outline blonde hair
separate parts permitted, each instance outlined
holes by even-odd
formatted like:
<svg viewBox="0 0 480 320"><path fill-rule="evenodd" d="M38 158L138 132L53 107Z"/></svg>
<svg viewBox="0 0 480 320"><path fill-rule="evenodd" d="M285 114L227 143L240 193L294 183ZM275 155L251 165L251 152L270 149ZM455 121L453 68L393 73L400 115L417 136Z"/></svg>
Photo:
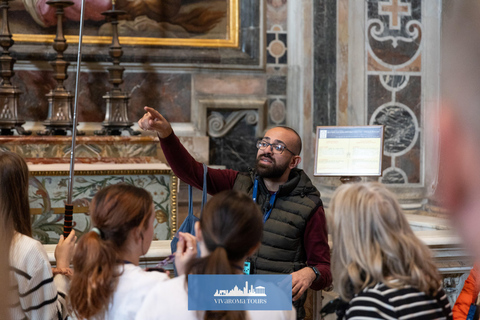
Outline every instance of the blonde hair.
<svg viewBox="0 0 480 320"><path fill-rule="evenodd" d="M400 287L406 285L410 285L428 294L433 294L441 287L441 278L432 259L430 249L415 236L394 195L381 184L375 183L358 183L341 185L335 192L330 203L333 216L333 241L332 268L337 290L345 301L351 300L353 296L369 286L381 282L390 287Z"/></svg>

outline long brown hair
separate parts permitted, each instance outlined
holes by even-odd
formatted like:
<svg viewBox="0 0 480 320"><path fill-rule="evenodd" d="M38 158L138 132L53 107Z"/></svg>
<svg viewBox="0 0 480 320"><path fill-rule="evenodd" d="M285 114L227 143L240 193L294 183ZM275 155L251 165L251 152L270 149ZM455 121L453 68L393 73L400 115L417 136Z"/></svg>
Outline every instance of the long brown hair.
<svg viewBox="0 0 480 320"><path fill-rule="evenodd" d="M12 225L15 231L30 237L32 236L32 229L28 193L29 171L28 166L22 157L15 153L8 151L0 151L0 212L2 219Z"/></svg>
<svg viewBox="0 0 480 320"><path fill-rule="evenodd" d="M394 194L383 185L377 182L348 184L342 185L335 191L330 204L333 216L334 224L332 232L333 240L332 268L340 296L347 301L351 300L353 296L369 286L381 282L390 287L400 287L406 285L410 285L427 294L433 295L441 288L441 280L429 249L413 232Z"/></svg>
<svg viewBox="0 0 480 320"><path fill-rule="evenodd" d="M222 191L209 200L205 206L200 221L200 226L203 237L204 244L210 253L208 256L196 259L192 263L187 269L187 274L191 273L196 274L233 274L238 272L234 265L243 259L249 252L253 248L261 241L263 228L262 216L258 207L249 196L240 192L231 190L229 191ZM204 319L210 319L237 320L246 319L246 312L212 311L205 312Z"/></svg>
<svg viewBox="0 0 480 320"><path fill-rule="evenodd" d="M29 170L23 158L17 154L9 151L0 151L0 281L7 284L9 280L9 256L10 248L14 234L14 231L32 237L31 220L28 193ZM0 294L0 319L10 319L8 305L10 290L3 290Z"/></svg>
<svg viewBox="0 0 480 320"><path fill-rule="evenodd" d="M126 241L131 230L140 226L146 228L148 219L152 213L152 196L144 189L125 184L115 184L107 187L99 191L94 197L90 206L90 212L92 225L100 230L101 236L95 232L91 231L82 236L77 244L73 260L73 264L75 272L72 280L69 298L75 316L82 319L88 319L94 317L102 317L107 310L112 298L122 271L118 268L120 255L125 249Z"/></svg>

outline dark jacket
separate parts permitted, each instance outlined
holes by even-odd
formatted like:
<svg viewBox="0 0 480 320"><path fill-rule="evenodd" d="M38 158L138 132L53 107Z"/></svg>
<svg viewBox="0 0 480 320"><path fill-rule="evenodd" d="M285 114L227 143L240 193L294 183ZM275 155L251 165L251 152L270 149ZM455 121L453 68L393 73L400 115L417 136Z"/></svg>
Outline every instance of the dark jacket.
<svg viewBox="0 0 480 320"><path fill-rule="evenodd" d="M307 222L310 217L322 203L319 193L303 170L293 168L287 182L279 188L271 214L265 223L261 245L258 251L252 258L254 273L275 273L288 274L301 269L306 266L306 254L303 241L304 234ZM233 188L247 193L252 196L255 177L256 172L252 171L248 174L239 173ZM270 194L265 185L262 178L259 178L257 201L264 215L270 207Z"/></svg>

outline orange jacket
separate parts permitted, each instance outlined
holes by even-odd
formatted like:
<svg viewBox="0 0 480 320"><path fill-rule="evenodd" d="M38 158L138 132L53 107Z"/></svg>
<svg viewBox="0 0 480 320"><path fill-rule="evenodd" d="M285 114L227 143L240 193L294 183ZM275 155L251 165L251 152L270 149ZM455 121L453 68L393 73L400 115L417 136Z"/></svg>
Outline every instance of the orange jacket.
<svg viewBox="0 0 480 320"><path fill-rule="evenodd" d="M480 290L480 265L475 262L474 266L465 282L461 292L458 297L453 308L453 320L465 320L467 316L471 304L476 304L477 298L479 294Z"/></svg>

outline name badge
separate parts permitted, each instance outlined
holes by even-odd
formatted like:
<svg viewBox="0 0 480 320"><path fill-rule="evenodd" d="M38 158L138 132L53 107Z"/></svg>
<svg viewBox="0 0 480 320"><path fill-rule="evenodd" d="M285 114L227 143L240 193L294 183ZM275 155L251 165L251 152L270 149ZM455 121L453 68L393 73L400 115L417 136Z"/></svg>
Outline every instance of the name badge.
<svg viewBox="0 0 480 320"><path fill-rule="evenodd" d="M244 271L243 269L244 274L249 275L250 273L250 269L251 263L247 261L245 261L244 264Z"/></svg>

